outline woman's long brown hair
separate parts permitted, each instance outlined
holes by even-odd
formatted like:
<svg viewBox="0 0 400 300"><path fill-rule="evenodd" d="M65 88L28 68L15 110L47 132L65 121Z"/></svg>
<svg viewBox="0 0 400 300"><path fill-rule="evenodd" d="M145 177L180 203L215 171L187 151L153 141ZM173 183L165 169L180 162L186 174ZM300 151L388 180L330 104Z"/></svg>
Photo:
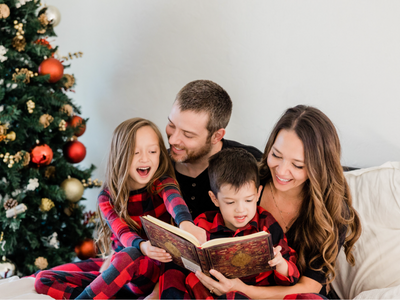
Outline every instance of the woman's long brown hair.
<svg viewBox="0 0 400 300"><path fill-rule="evenodd" d="M296 250L298 255L297 267L302 275L308 266L312 269L325 272L329 282L333 281L335 274L335 265L339 247L339 231L347 225L347 232L344 247L347 261L353 266L355 262L352 250L361 233L361 225L358 215L352 205L352 199L348 184L344 176L340 160L341 154L340 142L334 125L326 115L316 108L302 105L298 106L288 109L274 127L265 148L262 160L260 164L260 174L262 179L268 182L272 180L271 173L267 163L268 156L279 132L284 129L295 132L304 145L304 156L306 169L309 177L303 189L303 202L299 216L295 223L294 243L290 246ZM323 263L319 268L312 268L311 264L322 257ZM311 261L306 261L305 256L311 257Z"/></svg>
<svg viewBox="0 0 400 300"><path fill-rule="evenodd" d="M110 196L110 203L121 219L125 221L128 225L137 232L141 230L140 226L129 216L127 208L130 190L128 185L129 175L129 170L133 160L136 143L136 135L138 130L143 127L148 126L152 128L158 137L159 142L160 154L159 166L155 173L147 185L148 192L152 194L156 194L160 192L164 186L154 190L154 184L161 176L168 175L176 180L173 166L171 162L160 131L154 123L148 120L140 118L132 118L123 122L114 130L106 170L105 180L102 189L108 189ZM98 234L96 241L103 255L109 253L110 249L110 241L111 231L105 221L102 213L98 207L97 209L100 220L97 230Z"/></svg>

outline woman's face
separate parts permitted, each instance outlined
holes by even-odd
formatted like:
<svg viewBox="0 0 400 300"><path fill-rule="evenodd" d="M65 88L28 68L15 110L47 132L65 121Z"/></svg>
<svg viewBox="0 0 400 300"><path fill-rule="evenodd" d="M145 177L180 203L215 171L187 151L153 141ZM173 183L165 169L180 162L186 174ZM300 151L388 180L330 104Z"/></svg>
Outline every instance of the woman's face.
<svg viewBox="0 0 400 300"><path fill-rule="evenodd" d="M282 129L278 134L267 158L267 163L270 169L274 185L276 189L283 192L287 192L287 191L300 193L306 180L308 179L308 175L304 161L304 147L302 142L294 131L290 130L290 131Z"/></svg>

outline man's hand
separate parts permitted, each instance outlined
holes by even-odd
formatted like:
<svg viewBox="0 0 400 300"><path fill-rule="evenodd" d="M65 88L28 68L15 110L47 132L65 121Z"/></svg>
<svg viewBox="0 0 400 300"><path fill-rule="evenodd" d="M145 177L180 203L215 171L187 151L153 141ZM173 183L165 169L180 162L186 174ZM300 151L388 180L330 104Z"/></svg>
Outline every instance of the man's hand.
<svg viewBox="0 0 400 300"><path fill-rule="evenodd" d="M190 233L196 237L200 244L200 245L207 241L206 231L204 229L197 226L192 223L193 222L187 221L182 221L179 226L179 228Z"/></svg>
<svg viewBox="0 0 400 300"><path fill-rule="evenodd" d="M171 262L172 258L170 254L165 251L165 250L151 245L150 241L145 241L147 242L141 242L139 246L142 253L152 259L157 260L164 263Z"/></svg>

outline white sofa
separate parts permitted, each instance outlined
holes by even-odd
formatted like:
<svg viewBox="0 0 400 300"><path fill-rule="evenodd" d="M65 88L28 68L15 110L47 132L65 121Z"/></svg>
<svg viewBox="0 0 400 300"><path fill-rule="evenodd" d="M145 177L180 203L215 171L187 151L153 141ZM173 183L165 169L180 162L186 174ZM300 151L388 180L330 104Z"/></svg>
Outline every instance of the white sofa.
<svg viewBox="0 0 400 300"><path fill-rule="evenodd" d="M334 288L341 299L400 299L400 241L400 162L389 162L377 167L367 168L349 172L345 172L353 197L353 204L359 214L363 227L363 231L354 251L356 266L352 267L347 263L343 252L339 254L336 271L337 276L333 283ZM16 277L0 280L0 299L53 299L47 296L36 294L34 287L34 278L20 278Z"/></svg>

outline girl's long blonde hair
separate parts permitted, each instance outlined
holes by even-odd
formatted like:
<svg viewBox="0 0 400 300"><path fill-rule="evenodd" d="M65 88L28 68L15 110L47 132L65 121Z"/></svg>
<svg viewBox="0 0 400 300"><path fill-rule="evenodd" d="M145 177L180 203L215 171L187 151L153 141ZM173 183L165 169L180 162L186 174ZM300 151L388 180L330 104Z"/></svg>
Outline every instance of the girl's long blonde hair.
<svg viewBox="0 0 400 300"><path fill-rule="evenodd" d="M130 217L127 209L130 190L128 185L129 177L129 170L133 160L136 143L136 135L138 130L143 127L148 126L152 128L158 137L160 152L159 166L155 173L147 185L147 191L152 194L156 194L160 192L163 186L155 190L154 183L162 176L168 175L176 180L173 166L169 158L169 155L164 143L162 135L156 125L151 121L141 118L132 118L123 122L114 130L106 170L105 180L102 189L108 189L110 196L110 203L121 219L125 221L133 229L137 232L141 231L140 226ZM100 220L97 230L98 234L97 243L103 255L110 253L110 241L111 231L105 221L102 213L99 207L97 209Z"/></svg>
<svg viewBox="0 0 400 300"><path fill-rule="evenodd" d="M347 226L347 232L344 247L347 261L353 266L355 262L352 252L353 246L360 236L361 232L361 223L356 211L353 207L351 194L343 172L340 159L341 155L341 145L335 127L328 117L319 110L309 106L299 105L287 110L275 126L266 145L260 167L260 177L268 182L272 180L271 173L267 163L267 159L278 133L282 130L293 130L303 143L305 163L309 178L303 188L303 202L299 216L295 223L294 244L289 246L295 249L298 255L297 267L302 275L308 266L312 269L325 272L329 282L333 281L335 274L335 264L338 253L339 234L340 230ZM322 266L316 269L312 268L311 264L322 258ZM306 261L305 257L311 255L311 261Z"/></svg>

